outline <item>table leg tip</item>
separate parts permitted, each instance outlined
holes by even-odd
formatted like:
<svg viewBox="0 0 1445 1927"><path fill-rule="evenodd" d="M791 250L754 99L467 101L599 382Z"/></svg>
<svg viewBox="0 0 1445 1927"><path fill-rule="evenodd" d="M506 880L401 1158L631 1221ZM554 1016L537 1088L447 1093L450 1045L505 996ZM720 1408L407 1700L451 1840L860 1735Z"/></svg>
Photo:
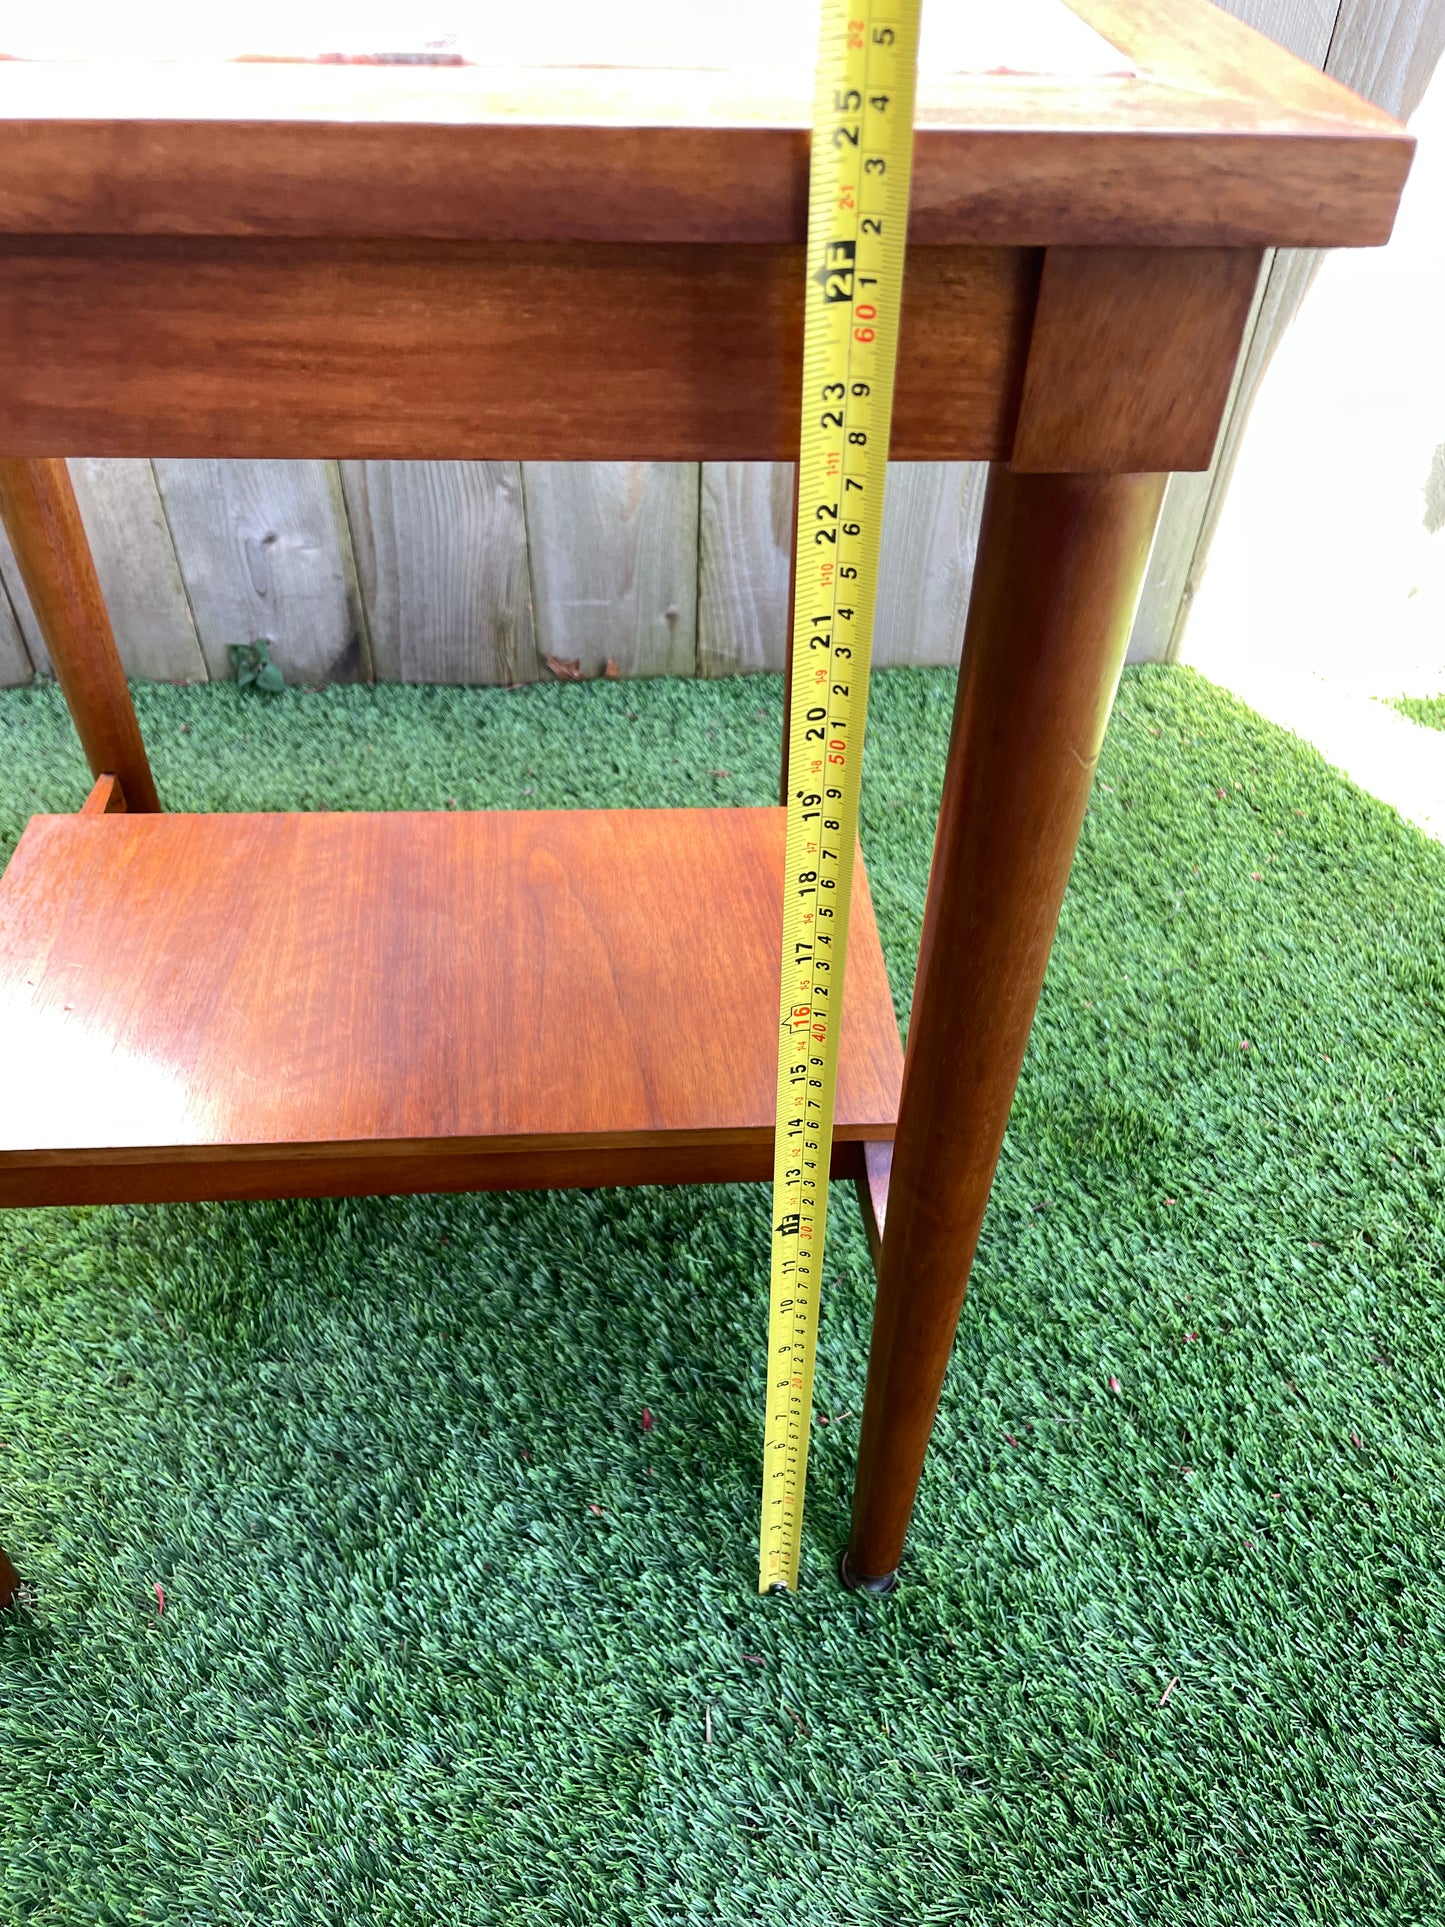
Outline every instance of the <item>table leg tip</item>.
<svg viewBox="0 0 1445 1927"><path fill-rule="evenodd" d="M845 1547L840 1556L838 1568L840 1581L846 1589L876 1597L886 1596L894 1591L898 1584L898 1573L897 1568L883 1575L867 1575L859 1573L852 1566L849 1549Z"/></svg>

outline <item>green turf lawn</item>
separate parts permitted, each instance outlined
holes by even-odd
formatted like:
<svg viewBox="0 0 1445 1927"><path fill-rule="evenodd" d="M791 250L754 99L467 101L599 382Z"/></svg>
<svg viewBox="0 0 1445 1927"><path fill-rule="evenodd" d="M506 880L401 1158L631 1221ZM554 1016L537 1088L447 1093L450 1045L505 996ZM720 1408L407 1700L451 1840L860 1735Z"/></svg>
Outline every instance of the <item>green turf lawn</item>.
<svg viewBox="0 0 1445 1927"><path fill-rule="evenodd" d="M869 1268L852 1200L835 1209L801 1594L761 1600L754 1593L768 1200L762 1187L0 1214L1 1532L34 1588L31 1605L4 1620L0 1739L0 1920L51 1923L909 1923L1396 1923L1438 1920L1445 1867L1445 1350L1439 1340L1445 1245L1445 854L1298 745L1186 670L1126 677L1021 1086L898 1595L877 1603L841 1593L830 1570L845 1527L870 1308ZM532 806L767 801L774 782L779 684L760 679L491 692L354 688L262 698L226 687L138 692L162 793L181 808ZM947 673L891 671L875 689L863 834L894 983L906 1005L952 692ZM0 698L0 831L7 851L29 811L75 807L87 785L53 689Z"/></svg>
<svg viewBox="0 0 1445 1927"><path fill-rule="evenodd" d="M1445 694L1421 697L1404 696L1393 699L1391 706L1414 722L1438 730L1445 730Z"/></svg>

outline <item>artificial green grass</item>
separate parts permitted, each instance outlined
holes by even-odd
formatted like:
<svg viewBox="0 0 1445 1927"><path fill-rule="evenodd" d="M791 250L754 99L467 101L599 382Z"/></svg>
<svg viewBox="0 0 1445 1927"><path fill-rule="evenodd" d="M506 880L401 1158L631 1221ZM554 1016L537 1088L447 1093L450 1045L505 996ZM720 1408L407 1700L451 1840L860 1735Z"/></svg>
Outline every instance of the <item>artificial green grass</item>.
<svg viewBox="0 0 1445 1927"><path fill-rule="evenodd" d="M1445 1840L1442 1269L1445 1265L1445 852L1189 671L1126 676L1005 1149L898 1595L876 1603L841 1593L829 1570L845 1528L872 1288L852 1201L833 1214L801 1595L759 1600L754 1589L768 1209L763 1188L0 1213L0 1399L5 1539L34 1589L0 1639L0 1919L50 1923L572 1922L1397 1923L1438 1919ZM763 679L494 692L343 688L266 700L223 687L137 692L162 791L174 806L243 808L767 801L774 783L779 685ZM893 981L906 1005L952 692L947 674L900 670L877 680L863 831ZM0 827L7 850L29 811L78 804L86 779L53 689L0 698Z"/></svg>
<svg viewBox="0 0 1445 1927"><path fill-rule="evenodd" d="M1401 696L1392 700L1390 705L1414 722L1436 730L1445 730L1445 694L1422 697Z"/></svg>

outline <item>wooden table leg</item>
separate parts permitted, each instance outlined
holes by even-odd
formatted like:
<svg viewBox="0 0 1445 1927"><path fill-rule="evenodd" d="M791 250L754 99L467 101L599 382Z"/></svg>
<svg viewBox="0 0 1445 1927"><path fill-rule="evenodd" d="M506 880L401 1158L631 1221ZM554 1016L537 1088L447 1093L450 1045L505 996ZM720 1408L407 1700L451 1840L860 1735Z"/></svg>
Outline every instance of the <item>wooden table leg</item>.
<svg viewBox="0 0 1445 1927"><path fill-rule="evenodd" d="M0 459L0 511L59 682L93 774L118 777L130 811L158 811L160 805L65 461Z"/></svg>
<svg viewBox="0 0 1445 1927"><path fill-rule="evenodd" d="M879 1273L850 1543L841 1568L846 1584L886 1591L894 1582L966 1285L1124 652L1163 489L1163 476L1030 475L995 467L989 482L922 937Z"/></svg>
<svg viewBox="0 0 1445 1927"><path fill-rule="evenodd" d="M2 1547L0 1547L0 1611L12 1604L20 1587L20 1578L12 1562Z"/></svg>

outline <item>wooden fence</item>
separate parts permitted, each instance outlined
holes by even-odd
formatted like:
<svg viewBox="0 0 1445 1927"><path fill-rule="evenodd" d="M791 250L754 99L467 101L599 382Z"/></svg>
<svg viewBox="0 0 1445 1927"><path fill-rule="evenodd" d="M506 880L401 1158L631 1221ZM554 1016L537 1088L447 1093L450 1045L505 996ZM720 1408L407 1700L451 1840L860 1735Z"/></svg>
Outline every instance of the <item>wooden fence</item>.
<svg viewBox="0 0 1445 1927"><path fill-rule="evenodd" d="M434 682L523 683L561 673L708 676L783 666L793 485L790 464L708 464L85 460L69 464L125 666L134 677L199 681L231 674L230 645L267 638L289 682L374 679ZM888 493L876 652L881 663L956 661L973 557L983 472L973 465L897 466ZM0 571L11 606L0 600L0 681L19 682L49 665L10 552L0 545Z"/></svg>
<svg viewBox="0 0 1445 1927"><path fill-rule="evenodd" d="M366 679L512 684L560 673L717 675L782 667L793 470L778 464L601 464L155 460L76 460L70 464L124 662L132 676L197 681L231 674L230 645L267 638L289 682ZM983 470L968 464L895 465L886 505L876 649L879 664L957 662L983 492ZM1132 660L1163 660L1175 654L1249 408L1273 350L1308 287L1314 257L1284 250L1267 261L1214 467L1171 481L1129 652ZM1230 10L1394 113L1408 114L1421 96L1445 40L1445 0L1226 0ZM0 533L0 684L22 683L49 664L11 555Z"/></svg>

